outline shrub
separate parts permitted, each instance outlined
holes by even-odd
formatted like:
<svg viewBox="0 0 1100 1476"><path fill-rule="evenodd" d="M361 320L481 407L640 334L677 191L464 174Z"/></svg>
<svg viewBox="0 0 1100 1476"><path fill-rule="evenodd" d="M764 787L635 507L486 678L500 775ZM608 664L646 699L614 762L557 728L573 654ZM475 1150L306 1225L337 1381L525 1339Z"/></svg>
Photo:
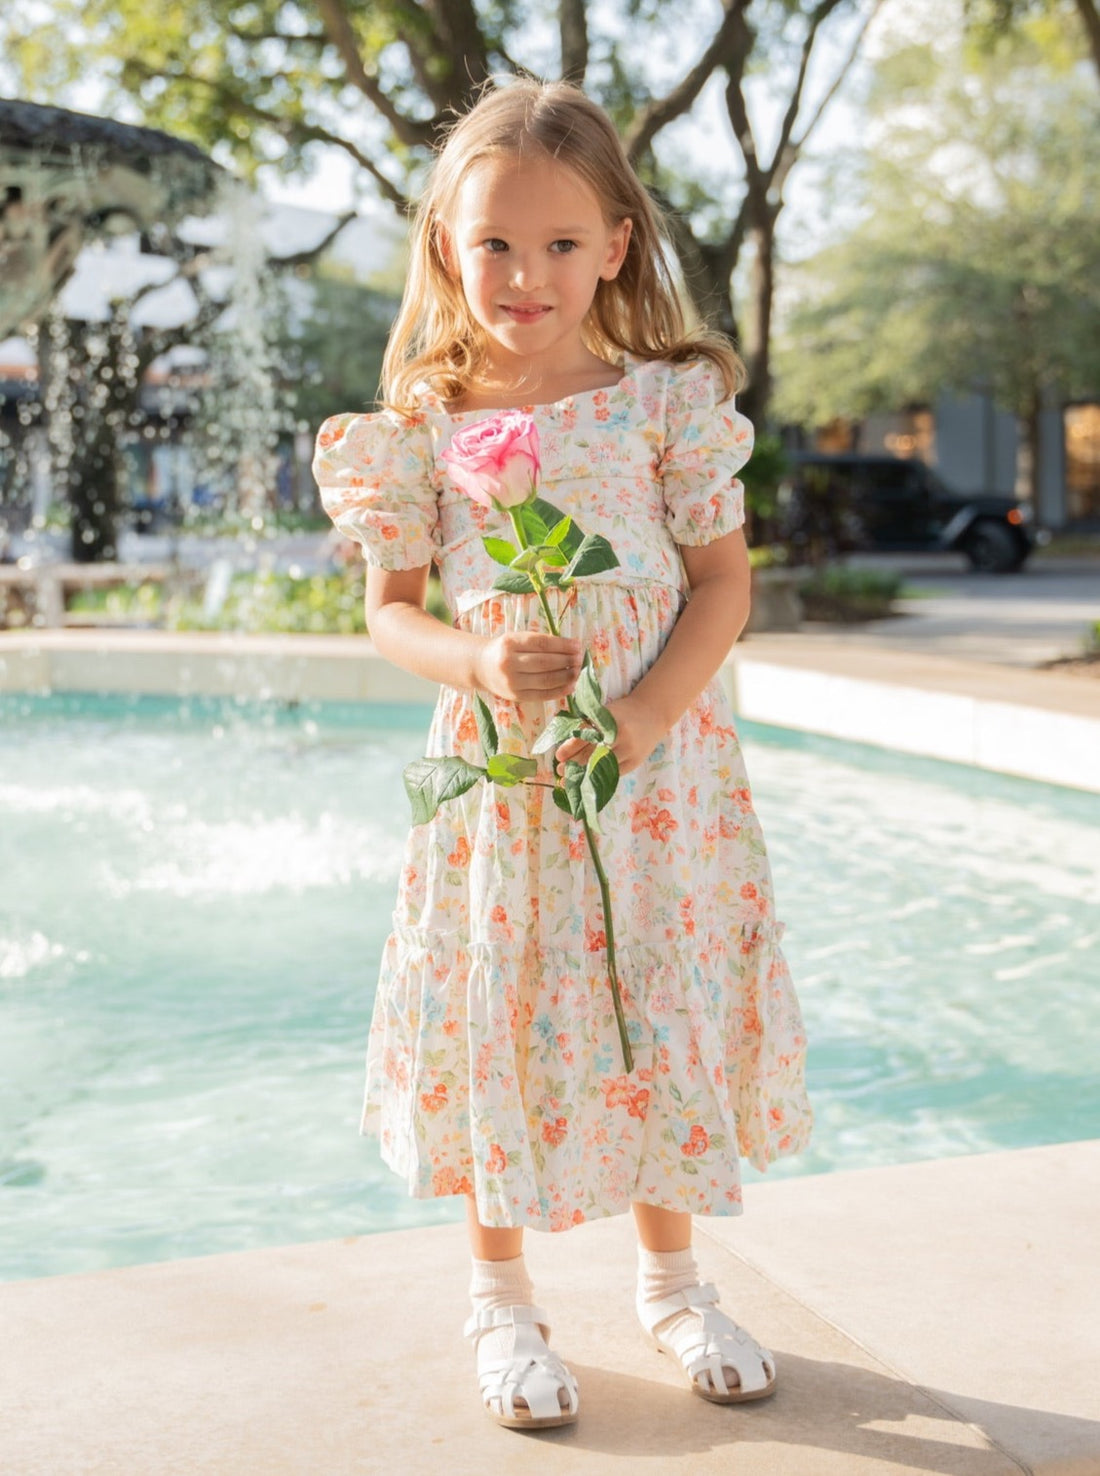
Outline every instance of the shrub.
<svg viewBox="0 0 1100 1476"><path fill-rule="evenodd" d="M828 566L813 572L799 586L805 619L838 623L852 623L886 617L893 613L893 603L900 593L902 582L900 576L869 570L856 570L841 566Z"/></svg>

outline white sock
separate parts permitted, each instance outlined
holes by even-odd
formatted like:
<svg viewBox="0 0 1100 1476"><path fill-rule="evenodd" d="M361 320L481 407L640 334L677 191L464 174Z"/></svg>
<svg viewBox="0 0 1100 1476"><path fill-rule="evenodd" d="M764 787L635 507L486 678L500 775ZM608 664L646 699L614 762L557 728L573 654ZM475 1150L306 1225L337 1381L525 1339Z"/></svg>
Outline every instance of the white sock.
<svg viewBox="0 0 1100 1476"><path fill-rule="evenodd" d="M650 1251L639 1244L639 1266L638 1295L640 1301L650 1303L657 1302L680 1291L699 1284L699 1276L693 1249L662 1253ZM695 1320L695 1314L686 1308L657 1325L664 1336L674 1334L681 1321L687 1323Z"/></svg>
<svg viewBox="0 0 1100 1476"><path fill-rule="evenodd" d="M516 1305L533 1305L533 1288L522 1254L514 1259L495 1261L472 1260L470 1295L475 1311L488 1310ZM510 1327L485 1330L478 1342L479 1360L484 1357L496 1359L510 1357L514 1341L514 1330Z"/></svg>

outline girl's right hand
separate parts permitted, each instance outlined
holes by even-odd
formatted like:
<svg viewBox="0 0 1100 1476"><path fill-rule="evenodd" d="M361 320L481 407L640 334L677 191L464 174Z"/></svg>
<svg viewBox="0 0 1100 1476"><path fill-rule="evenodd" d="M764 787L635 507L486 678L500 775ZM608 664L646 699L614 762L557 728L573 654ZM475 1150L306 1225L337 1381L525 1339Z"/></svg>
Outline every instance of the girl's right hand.
<svg viewBox="0 0 1100 1476"><path fill-rule="evenodd" d="M583 646L581 641L538 632L520 631L505 633L489 638L483 647L476 664L477 686L499 698L512 701L551 701L563 698L572 692L580 673L583 660Z"/></svg>

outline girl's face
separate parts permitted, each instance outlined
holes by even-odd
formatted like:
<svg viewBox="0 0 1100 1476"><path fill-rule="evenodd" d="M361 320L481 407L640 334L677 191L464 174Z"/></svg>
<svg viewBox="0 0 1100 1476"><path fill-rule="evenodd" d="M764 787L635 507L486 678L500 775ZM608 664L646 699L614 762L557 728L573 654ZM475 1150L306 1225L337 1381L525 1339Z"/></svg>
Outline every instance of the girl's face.
<svg viewBox="0 0 1100 1476"><path fill-rule="evenodd" d="M609 226L594 192L576 173L548 158L505 156L483 159L471 169L459 189L455 211L442 242L449 268L460 280L470 312L489 337L490 370L511 377L537 372L547 379L590 368L593 358L580 334L600 280L614 279L623 264L631 229L630 219Z"/></svg>

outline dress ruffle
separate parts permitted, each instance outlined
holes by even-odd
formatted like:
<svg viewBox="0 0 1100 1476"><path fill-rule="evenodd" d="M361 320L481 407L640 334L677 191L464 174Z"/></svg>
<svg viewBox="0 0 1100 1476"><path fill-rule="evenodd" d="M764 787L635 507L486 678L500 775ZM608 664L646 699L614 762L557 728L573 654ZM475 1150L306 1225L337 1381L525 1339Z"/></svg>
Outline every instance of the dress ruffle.
<svg viewBox="0 0 1100 1476"><path fill-rule="evenodd" d="M384 1159L417 1198L474 1191L483 1224L553 1229L626 1210L633 1199L699 1214L739 1214L738 1154L759 1168L806 1145L810 1125L801 1110L800 1060L805 1043L775 924L744 925L739 932L619 948L620 978L635 1061L632 1073L623 1072L603 953L502 945L396 926L385 948L380 989L387 1006L376 1012L371 1035L364 1130L378 1132Z"/></svg>

